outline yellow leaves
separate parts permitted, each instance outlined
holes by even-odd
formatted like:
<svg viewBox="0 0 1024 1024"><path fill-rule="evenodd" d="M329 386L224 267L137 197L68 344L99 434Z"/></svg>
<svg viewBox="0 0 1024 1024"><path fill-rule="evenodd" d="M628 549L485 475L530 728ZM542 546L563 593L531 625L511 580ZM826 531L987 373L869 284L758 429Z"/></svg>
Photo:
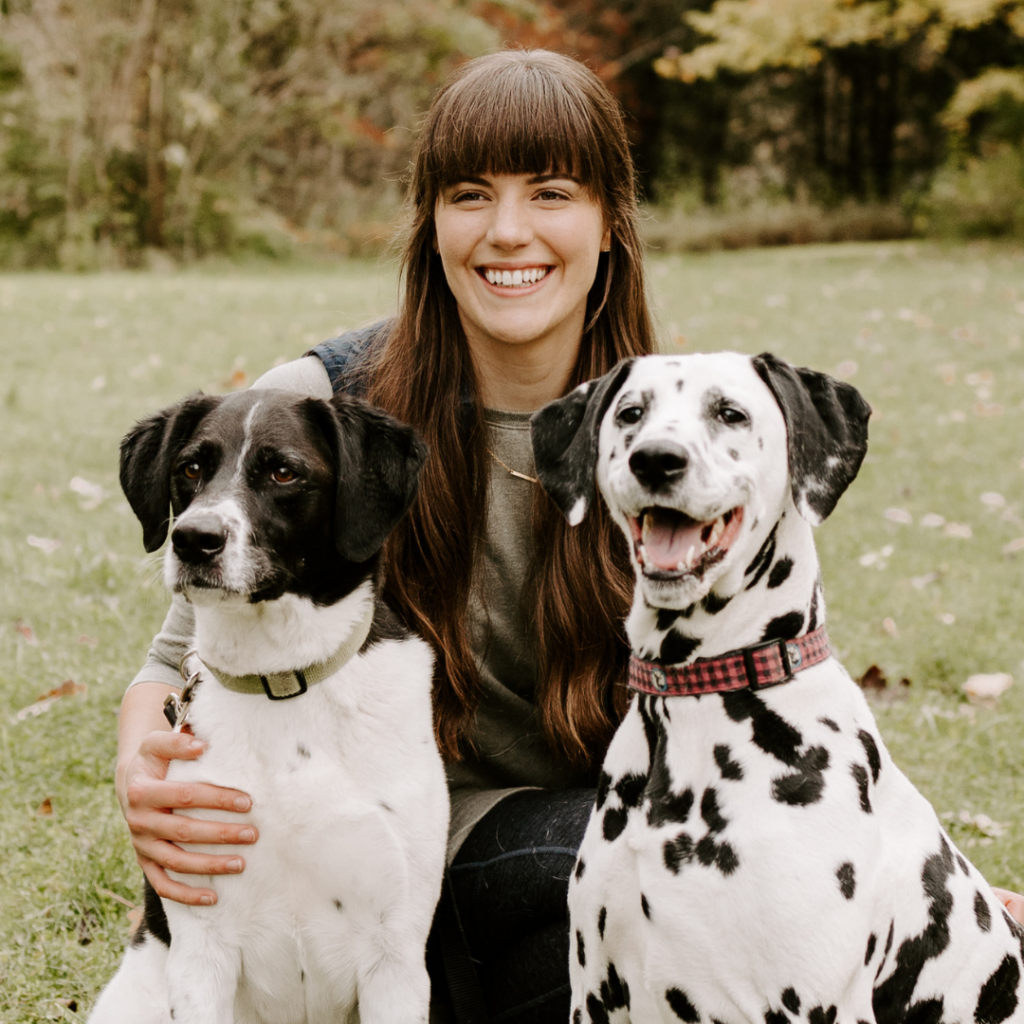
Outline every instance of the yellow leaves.
<svg viewBox="0 0 1024 1024"><path fill-rule="evenodd" d="M940 115L940 121L947 130L959 135L967 135L970 118L979 112L991 109L1003 99L1008 98L1015 102L1024 104L1024 70L1018 69L990 68L976 78L960 84L946 108Z"/></svg>

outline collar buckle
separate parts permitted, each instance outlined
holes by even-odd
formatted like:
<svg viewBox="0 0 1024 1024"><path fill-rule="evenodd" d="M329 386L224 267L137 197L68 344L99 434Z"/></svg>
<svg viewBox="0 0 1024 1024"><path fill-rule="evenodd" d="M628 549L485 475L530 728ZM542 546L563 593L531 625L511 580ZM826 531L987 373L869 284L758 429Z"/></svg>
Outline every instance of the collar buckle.
<svg viewBox="0 0 1024 1024"><path fill-rule="evenodd" d="M752 691L756 691L778 685L788 681L793 677L793 668L790 656L790 644L783 640L772 640L742 650L743 660L749 687ZM759 652L771 650L777 648L783 671L782 678L774 678L768 677L765 681L761 681L754 656ZM798 656L796 664L800 664L799 649L794 647Z"/></svg>
<svg viewBox="0 0 1024 1024"><path fill-rule="evenodd" d="M299 689L285 693L275 693L271 687L269 679L265 675L260 675L259 679L265 693L268 698L275 701L286 700L294 698L306 693L308 688L304 672L301 670L294 670L288 674L294 676L299 685Z"/></svg>

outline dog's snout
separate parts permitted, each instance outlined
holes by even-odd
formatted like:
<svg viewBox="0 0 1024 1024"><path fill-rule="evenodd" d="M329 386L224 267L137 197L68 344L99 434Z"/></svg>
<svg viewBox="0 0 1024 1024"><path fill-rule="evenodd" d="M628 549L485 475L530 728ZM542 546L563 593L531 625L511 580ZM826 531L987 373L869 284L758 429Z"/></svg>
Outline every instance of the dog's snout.
<svg viewBox="0 0 1024 1024"><path fill-rule="evenodd" d="M686 472L689 462L689 456L683 447L672 442L658 441L643 444L636 448L629 457L629 465L632 472L639 482L650 491L659 491L677 482Z"/></svg>
<svg viewBox="0 0 1024 1024"><path fill-rule="evenodd" d="M228 532L223 522L215 516L199 516L175 526L170 537L175 553L182 562L195 565L207 562L224 550L228 537Z"/></svg>

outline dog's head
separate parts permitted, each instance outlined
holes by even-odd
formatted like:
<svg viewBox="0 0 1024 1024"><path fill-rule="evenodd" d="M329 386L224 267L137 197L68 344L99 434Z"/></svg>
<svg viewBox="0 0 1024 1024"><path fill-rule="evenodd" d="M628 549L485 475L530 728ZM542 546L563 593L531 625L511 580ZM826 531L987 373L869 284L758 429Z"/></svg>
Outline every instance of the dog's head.
<svg viewBox="0 0 1024 1024"><path fill-rule="evenodd" d="M791 500L799 514L814 526L828 515L858 471L866 450L869 406L854 388L811 370L795 368L768 354L753 358L734 353L655 356L623 361L609 373L539 410L531 421L538 478L572 525L583 519L597 484L613 516L630 541L633 561L647 601L655 607L686 607L705 596L749 546L741 542L770 530Z"/></svg>
<svg viewBox="0 0 1024 1024"><path fill-rule="evenodd" d="M153 552L172 534L165 560L165 579L172 590L202 601L204 595L238 594L254 602L294 592L326 604L338 599L366 577L388 534L412 503L426 450L413 431L363 402L338 394L329 402L269 389L216 397L197 394L137 424L121 443L120 476L123 491L142 525L146 551Z"/></svg>

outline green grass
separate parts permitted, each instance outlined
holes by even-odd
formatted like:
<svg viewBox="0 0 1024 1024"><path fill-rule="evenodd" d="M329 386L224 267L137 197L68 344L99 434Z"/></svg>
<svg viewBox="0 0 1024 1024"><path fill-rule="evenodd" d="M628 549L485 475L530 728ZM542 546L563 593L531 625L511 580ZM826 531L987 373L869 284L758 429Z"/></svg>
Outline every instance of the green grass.
<svg viewBox="0 0 1024 1024"><path fill-rule="evenodd" d="M375 265L352 262L314 270L198 270L168 275L0 275L0 865L0 1022L81 1019L124 948L127 908L100 890L137 901L140 879L112 791L116 712L124 685L138 665L166 607L152 560L142 558L141 533L117 487L117 442L135 420L197 388L217 392L297 354L319 339L389 310L394 296L393 276ZM1024 556L1001 553L1024 529L1024 253L1009 249L950 249L888 243L652 258L652 282L666 336L685 350L771 350L791 360L849 376L875 407L869 461L833 516L819 531L832 638L853 675L876 663L892 681L911 679L905 697L878 707L879 721L896 759L949 819L954 835L993 883L1024 889L1024 749L1017 735L1024 717ZM973 672L1008 671L1018 679L993 711L963 701L962 682ZM17 711L68 678L87 685L88 693L63 698L40 716L16 722ZM928 512L972 528L969 540L919 525ZM1008 825L994 838L956 818L962 808ZM107 492L95 507L68 486L77 476ZM892 545L892 553L865 568L860 557ZM28 543L29 536L60 542L50 554ZM913 517L909 526L885 518L894 507ZM999 493L1005 504L991 509L979 497ZM38 813L48 798L53 814Z"/></svg>

